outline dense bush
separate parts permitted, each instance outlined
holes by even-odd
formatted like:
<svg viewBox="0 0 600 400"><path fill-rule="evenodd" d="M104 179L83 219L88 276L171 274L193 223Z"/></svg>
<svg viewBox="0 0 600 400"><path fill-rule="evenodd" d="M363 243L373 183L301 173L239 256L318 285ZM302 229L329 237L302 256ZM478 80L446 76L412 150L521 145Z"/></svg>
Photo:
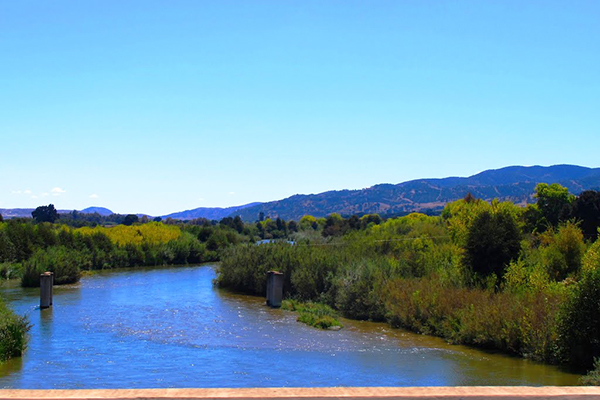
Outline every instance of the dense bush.
<svg viewBox="0 0 600 400"><path fill-rule="evenodd" d="M477 215L468 229L465 248L465 264L477 275L487 277L493 274L498 278L502 277L508 264L518 257L521 246L520 239L521 235L515 219L510 213L503 211L494 212L486 210Z"/></svg>
<svg viewBox="0 0 600 400"><path fill-rule="evenodd" d="M558 350L560 359L576 367L588 369L592 367L596 357L600 357L600 268L584 268L581 278L569 295L562 309L559 324L559 343Z"/></svg>
<svg viewBox="0 0 600 400"><path fill-rule="evenodd" d="M49 271L54 273L54 283L58 285L63 284L74 283L78 281L81 275L81 269L90 269L91 261L88 254L80 251L69 249L63 246L59 246L39 250L26 262L21 281L22 286L27 287L39 287L40 283L40 275L44 272Z"/></svg>
<svg viewBox="0 0 600 400"><path fill-rule="evenodd" d="M7 307L0 298L0 362L4 361L10 358L21 356L25 349L27 342L27 333L30 328L30 325L25 317L19 317Z"/></svg>
<svg viewBox="0 0 600 400"><path fill-rule="evenodd" d="M559 227L556 233L551 229L542 236L545 246L543 250L544 263L547 267L550 277L558 281L578 272L581 267L582 258L585 251L585 246L583 238L583 233L577 225L571 222L567 222Z"/></svg>

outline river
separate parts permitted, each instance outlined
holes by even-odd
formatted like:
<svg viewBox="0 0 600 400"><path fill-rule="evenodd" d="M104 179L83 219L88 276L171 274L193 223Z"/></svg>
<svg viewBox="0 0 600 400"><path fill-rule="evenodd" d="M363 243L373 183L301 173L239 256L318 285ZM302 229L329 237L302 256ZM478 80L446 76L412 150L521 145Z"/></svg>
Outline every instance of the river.
<svg viewBox="0 0 600 400"><path fill-rule="evenodd" d="M0 286L0 293L18 314L27 314L32 325L28 348L24 356L0 365L0 388L45 389L109 388L236 387L388 386L526 385L577 385L579 376L556 368L513 357L488 353L462 346L449 345L440 339L390 328L384 324L343 320L344 329L337 331L321 331L297 322L295 313L266 307L262 298L234 294L214 287L215 270L210 266L108 271L86 276L78 284L54 287L54 305L51 309L39 310L39 289L24 289L13 283Z"/></svg>

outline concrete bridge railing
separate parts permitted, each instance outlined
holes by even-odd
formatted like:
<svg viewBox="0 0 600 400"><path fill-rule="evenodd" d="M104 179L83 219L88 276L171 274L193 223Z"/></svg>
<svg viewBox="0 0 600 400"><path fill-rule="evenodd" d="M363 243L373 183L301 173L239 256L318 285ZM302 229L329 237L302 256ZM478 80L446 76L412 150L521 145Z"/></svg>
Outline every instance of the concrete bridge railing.
<svg viewBox="0 0 600 400"><path fill-rule="evenodd" d="M294 399L315 400L343 399L348 400L358 399L407 400L411 399L426 400L430 399L447 400L477 400L492 399L496 400L541 399L561 400L574 399L600 399L600 387L401 387L377 387L369 388L347 387L338 387L334 388L276 388L218 389L132 389L64 390L0 390L0 399L39 400L72 399L114 399L118 400L139 399L179 399L184 400L233 399L238 400L273 399L290 400Z"/></svg>

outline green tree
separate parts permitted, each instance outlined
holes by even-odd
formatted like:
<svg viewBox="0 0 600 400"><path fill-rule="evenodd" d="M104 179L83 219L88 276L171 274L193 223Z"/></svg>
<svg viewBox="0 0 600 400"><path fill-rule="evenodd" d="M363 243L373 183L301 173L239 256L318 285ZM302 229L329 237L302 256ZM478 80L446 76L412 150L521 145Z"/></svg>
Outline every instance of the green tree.
<svg viewBox="0 0 600 400"><path fill-rule="evenodd" d="M582 232L576 224L572 222L567 222L560 225L556 233L551 230L542 235L542 239L549 243L544 249L544 262L551 277L558 281L565 279L569 275L577 272L580 270L585 249Z"/></svg>
<svg viewBox="0 0 600 400"><path fill-rule="evenodd" d="M124 225L130 226L131 225L134 223L138 222L139 220L138 216L134 214L129 214L127 215L126 215L122 223Z"/></svg>
<svg viewBox="0 0 600 400"><path fill-rule="evenodd" d="M481 277L485 277L495 274L497 278L501 278L504 274L507 265L518 257L521 237L515 217L505 210L494 212L486 210L476 216L468 230L465 248L465 263L475 273Z"/></svg>
<svg viewBox="0 0 600 400"><path fill-rule="evenodd" d="M233 227L237 232L241 234L243 232L244 228L244 224L240 216L238 215L239 216L235 216L233 220Z"/></svg>
<svg viewBox="0 0 600 400"><path fill-rule="evenodd" d="M581 228L586 238L595 241L598 236L598 229L600 226L600 192L589 190L581 193L575 200L572 205L571 213L571 217L581 221Z"/></svg>
<svg viewBox="0 0 600 400"><path fill-rule="evenodd" d="M324 228L322 232L322 236L326 237L331 236L342 236L348 229L348 224L346 220L342 218L339 214L335 213L331 213L326 219Z"/></svg>
<svg viewBox="0 0 600 400"><path fill-rule="evenodd" d="M593 366L594 358L600 357L600 269L596 268L583 269L582 278L572 291L568 299L564 304L559 321L558 328L559 336L558 345L559 359L563 362L567 362L576 367L588 369Z"/></svg>
<svg viewBox="0 0 600 400"><path fill-rule="evenodd" d="M48 206L39 206L31 213L36 222L40 223L43 222L47 222L54 223L58 218L58 213L53 204L49 204Z"/></svg>
<svg viewBox="0 0 600 400"><path fill-rule="evenodd" d="M306 230L311 229L316 230L318 227L317 219L314 217L310 215L306 215L301 218L299 222L299 226L301 230Z"/></svg>
<svg viewBox="0 0 600 400"><path fill-rule="evenodd" d="M575 199L575 195L569 194L568 189L556 183L549 185L545 183L539 183L535 189L535 196L537 199L537 205L547 226L557 226L560 221L564 220L569 217L571 204Z"/></svg>

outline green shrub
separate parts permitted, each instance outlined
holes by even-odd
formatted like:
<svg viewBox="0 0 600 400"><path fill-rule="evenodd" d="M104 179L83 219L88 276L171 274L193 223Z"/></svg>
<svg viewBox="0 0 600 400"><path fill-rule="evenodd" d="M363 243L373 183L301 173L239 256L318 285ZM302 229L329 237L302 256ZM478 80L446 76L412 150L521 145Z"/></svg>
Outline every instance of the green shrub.
<svg viewBox="0 0 600 400"><path fill-rule="evenodd" d="M7 262L3 263L0 263L0 279L12 279L17 278L21 276L22 268L21 264L17 263L12 263Z"/></svg>
<svg viewBox="0 0 600 400"><path fill-rule="evenodd" d="M573 286L561 311L559 323L559 339L557 352L560 360L578 368L590 369L593 365L595 357L600 357L600 269L583 269L580 281Z"/></svg>
<svg viewBox="0 0 600 400"><path fill-rule="evenodd" d="M592 370L588 371L586 375L581 378L581 384L587 386L600 386L600 358L596 358L594 362L594 366Z"/></svg>
<svg viewBox="0 0 600 400"><path fill-rule="evenodd" d="M350 318L362 320L382 321L385 320L385 310L382 295L382 291L384 283L389 277L393 275L394 265L393 260L384 258L380 258L372 261L364 260L359 260L348 265L335 281L336 291L335 305L344 315Z"/></svg>
<svg viewBox="0 0 600 400"><path fill-rule="evenodd" d="M337 319L337 315L331 307L323 304L309 302L304 303L293 300L284 300L282 303L282 309L299 312L297 320L308 325L321 329L332 329L336 327L342 328L342 324Z"/></svg>
<svg viewBox="0 0 600 400"><path fill-rule="evenodd" d="M405 328L421 333L431 334L443 337L454 343L466 344L495 349L539 359L547 359L552 352L556 337L555 322L562 297L558 294L549 292L521 295L510 293L498 293L494 291L475 288L463 288L445 284L434 276L426 278L414 279L396 279L389 282L384 292L385 304L388 319L392 326Z"/></svg>
<svg viewBox="0 0 600 400"><path fill-rule="evenodd" d="M21 285L25 287L39 287L40 283L40 274L46 271L54 272L54 285L67 284L79 281L81 274L81 269L87 270L91 269L91 258L87 252L80 251L69 249L63 246L51 247L45 250L39 249L30 259L26 261L25 266L21 280Z"/></svg>
<svg viewBox="0 0 600 400"><path fill-rule="evenodd" d="M19 317L7 307L0 298L0 362L1 362L13 357L18 357L22 355L26 347L27 341L27 333L30 327L26 317Z"/></svg>
<svg viewBox="0 0 600 400"><path fill-rule="evenodd" d="M577 225L571 222L560 225L556 233L550 230L544 234L544 240L547 244L543 251L544 262L551 277L557 281L565 279L568 276L576 273L580 270L583 256L585 251L585 245L583 239L583 233Z"/></svg>

